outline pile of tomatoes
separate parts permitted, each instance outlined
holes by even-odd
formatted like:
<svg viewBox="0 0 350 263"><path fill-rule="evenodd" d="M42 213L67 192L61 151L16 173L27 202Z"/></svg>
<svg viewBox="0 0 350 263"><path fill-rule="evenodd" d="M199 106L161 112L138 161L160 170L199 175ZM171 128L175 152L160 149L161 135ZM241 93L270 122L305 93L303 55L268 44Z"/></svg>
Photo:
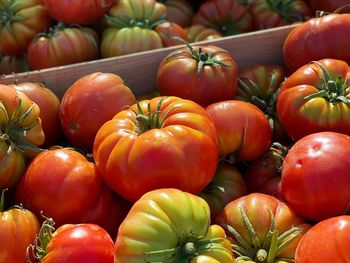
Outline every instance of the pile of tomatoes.
<svg viewBox="0 0 350 263"><path fill-rule="evenodd" d="M238 67L234 57L226 50L213 45L185 44L167 55L161 62L156 73L156 90L137 98L120 75L98 72L83 76L67 89L61 99L56 96L51 87L31 82L0 85L0 262L86 263L187 262L225 263L244 262L342 262L350 262L349 238L350 234L350 162L348 156L350 152L350 37L345 32L350 31L350 14L324 14L300 24L288 34L283 46L284 66L258 64L243 68ZM53 17L63 15L68 19L99 19L109 10L123 15L137 7L134 1L119 1L126 6L115 5L110 9L107 1L101 1L103 9L99 14L76 17L73 5L62 14L49 13ZM161 4L144 0L143 12L157 13L155 9L146 9L150 3ZM210 0L198 6L199 13L206 4L210 6L220 0ZM317 3L326 5L325 1L309 1L312 8ZM7 7L11 1L0 1L0 8ZM43 1L24 1L31 4L43 5ZM51 1L44 1L49 9ZM7 47L17 47L8 42ZM282 1L266 1L277 4ZM10 8L24 7L18 4Z"/></svg>
<svg viewBox="0 0 350 263"><path fill-rule="evenodd" d="M184 42L195 42L212 39L290 24L307 20L314 15L316 10L332 11L348 1L311 1L295 0L291 1L275 0L210 0L204 1L176 0L150 1L128 0L83 0L75 1L37 0L1 0L0 5L0 74L8 74L33 70L37 70L128 54L143 51L182 44Z"/></svg>

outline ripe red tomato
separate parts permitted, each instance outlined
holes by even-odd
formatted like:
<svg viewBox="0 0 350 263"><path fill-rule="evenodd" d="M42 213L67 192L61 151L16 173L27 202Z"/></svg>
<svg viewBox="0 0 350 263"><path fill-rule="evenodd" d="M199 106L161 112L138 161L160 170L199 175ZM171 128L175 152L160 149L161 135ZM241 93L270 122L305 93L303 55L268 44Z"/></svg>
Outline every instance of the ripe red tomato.
<svg viewBox="0 0 350 263"><path fill-rule="evenodd" d="M73 263L114 263L114 242L105 230L99 226L94 224L66 224L54 230L53 227L54 224L52 219L47 219L43 224L40 232L37 238L38 241L45 240L45 242L36 244L30 247L29 251L29 255L32 254L35 259L42 263Z"/></svg>
<svg viewBox="0 0 350 263"><path fill-rule="evenodd" d="M184 29L176 23L165 22L156 26L154 30L158 33L162 40L164 47L166 47L178 45L183 44L183 42L184 41L188 42L189 40L187 35ZM180 38L183 40L183 41L181 41L174 39L175 37Z"/></svg>
<svg viewBox="0 0 350 263"><path fill-rule="evenodd" d="M40 116L42 123L42 128L45 135L45 141L43 146L45 147L54 145L58 142L62 135L62 131L60 123L59 116L60 101L58 97L53 93L53 91L47 88L43 85L38 83L32 83L29 82L25 83L21 83L10 85L17 90L22 92L27 95L30 99L38 105L40 109Z"/></svg>
<svg viewBox="0 0 350 263"><path fill-rule="evenodd" d="M158 2L163 2L166 7L166 20L177 24L183 27L190 26L192 22L192 18L194 14L194 12L193 8L190 3L186 0L164 0Z"/></svg>
<svg viewBox="0 0 350 263"><path fill-rule="evenodd" d="M301 0L284 1L276 0L256 0L251 2L250 11L253 19L254 29L258 30L276 27L282 26L298 22L304 21L308 19L311 13L305 1Z"/></svg>
<svg viewBox="0 0 350 263"><path fill-rule="evenodd" d="M236 34L247 32L253 30L253 25L252 18L249 12L248 5L239 0L210 0L204 2L200 4L199 9L192 19L192 24L200 24L206 27L213 28L222 33L226 36Z"/></svg>
<svg viewBox="0 0 350 263"><path fill-rule="evenodd" d="M281 183L283 195L286 201L293 208L302 216L307 219L315 221L320 221L335 216L343 214L349 206L350 194L350 161L348 157L350 153L350 136L338 133L330 132L321 132L312 134L304 137L295 143L289 151L283 162L281 174L282 178Z"/></svg>
<svg viewBox="0 0 350 263"><path fill-rule="evenodd" d="M274 197L258 193L254 193L241 197L229 203L218 216L215 223L221 224L225 229L228 236L232 238L232 243L237 262L266 262L293 262L295 251L300 240L310 226L301 218L286 204Z"/></svg>
<svg viewBox="0 0 350 263"><path fill-rule="evenodd" d="M49 34L42 34L37 36L30 44L28 48L28 62L31 69L36 70L47 68L60 66L93 60L98 58L99 52L99 40L97 34L91 28L71 27L66 27L60 24L50 29Z"/></svg>
<svg viewBox="0 0 350 263"><path fill-rule="evenodd" d="M287 134L295 141L309 134L324 131L331 131L343 133L350 135L350 108L349 104L350 100L350 88L349 84L350 76L350 67L346 62L333 59L326 59L311 63L302 67L292 74L283 84L277 100L277 110L279 118Z"/></svg>
<svg viewBox="0 0 350 263"><path fill-rule="evenodd" d="M51 25L51 19L44 5L42 0L0 0L0 54L14 56L21 55L26 51L29 44L38 33L43 32Z"/></svg>
<svg viewBox="0 0 350 263"><path fill-rule="evenodd" d="M192 101L181 99L177 97L157 97L151 100L145 100L133 105L129 108L120 112L111 120L106 122L99 130L96 136L93 148L93 153L98 171L112 189L126 199L132 201L138 200L142 195L151 190L167 187L178 188L184 191L197 194L210 182L215 173L218 159L217 137L214 126L204 108Z"/></svg>
<svg viewBox="0 0 350 263"><path fill-rule="evenodd" d="M270 144L272 136L272 132L268 120L262 111L254 105L247 102L235 100L230 100L212 104L207 107L207 111L216 128L219 145L219 152L220 156L224 156L233 154L236 155L237 159L243 161L248 161L256 159L262 155L268 148Z"/></svg>
<svg viewBox="0 0 350 263"><path fill-rule="evenodd" d="M350 250L347 248L350 241L350 215L344 215L327 219L317 224L307 231L300 241L296 250L295 263L314 263L312 262L324 263L335 262L350 263Z"/></svg>
<svg viewBox="0 0 350 263"><path fill-rule="evenodd" d="M67 24L74 24L87 25L92 23L103 17L108 11L115 3L115 0L73 0L75 1L67 0L59 0L61 1L53 0L43 0L48 11L51 17L60 22Z"/></svg>
<svg viewBox="0 0 350 263"><path fill-rule="evenodd" d="M119 76L111 73L106 73L96 72L84 76L79 79L66 90L63 96L61 103L59 116L64 133L72 145L86 148L86 150L91 151L96 134L99 128L107 121L113 118L115 114L136 102L134 94Z"/></svg>
<svg viewBox="0 0 350 263"><path fill-rule="evenodd" d="M191 100L198 103L204 107L212 103L230 99L235 96L237 87L237 77L238 71L236 62L229 52L221 48L214 46L197 46L193 47L187 44L187 47L181 48L170 53L160 63L157 73L157 85L161 95L166 96L175 96Z"/></svg>
<svg viewBox="0 0 350 263"><path fill-rule="evenodd" d="M45 151L36 156L28 166L26 172L17 185L15 191L15 199L29 209L39 216L41 211L47 216L52 217L58 226L68 223L92 223L99 224L114 233L115 229L117 225L119 213L115 214L113 210L120 211L116 204L121 203L117 200L113 200L113 196L111 190L105 186L93 163L89 161L81 154L72 149L64 148L58 148ZM113 222L113 226L108 225ZM59 203L59 209L56 207Z"/></svg>
<svg viewBox="0 0 350 263"><path fill-rule="evenodd" d="M290 32L284 42L283 49L284 61L288 69L292 73L302 66L312 61L329 58L343 60L350 64L350 49L348 48L350 45L350 34L343 34L343 32L350 32L350 14L331 14L318 18L314 18L309 20L298 26Z"/></svg>
<svg viewBox="0 0 350 263"><path fill-rule="evenodd" d="M4 212L4 194L5 190L2 191L0 202L0 245L1 249L0 254L0 262L13 263L26 263L26 250L29 245L34 241L35 237L38 232L40 227L39 222L36 216L30 211L21 207L14 207Z"/></svg>

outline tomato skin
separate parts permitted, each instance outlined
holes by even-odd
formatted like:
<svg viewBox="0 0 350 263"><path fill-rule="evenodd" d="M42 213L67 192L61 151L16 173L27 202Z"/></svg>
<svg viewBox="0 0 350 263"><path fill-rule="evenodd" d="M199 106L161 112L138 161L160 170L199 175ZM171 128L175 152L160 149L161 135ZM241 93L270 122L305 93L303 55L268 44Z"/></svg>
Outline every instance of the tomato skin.
<svg viewBox="0 0 350 263"><path fill-rule="evenodd" d="M62 131L59 119L59 113L60 101L53 91L41 84L37 83L24 82L24 83L9 85L17 90L22 92L27 95L30 99L38 105L40 109L40 116L42 123L42 128L44 132L45 136L45 141L43 145L45 147L54 145L58 142L62 135Z"/></svg>
<svg viewBox="0 0 350 263"><path fill-rule="evenodd" d="M33 40L28 47L28 60L30 68L36 70L82 62L93 60L98 58L99 54L99 40L96 32L89 28L65 27L63 25L59 25L51 29L51 34L39 36Z"/></svg>
<svg viewBox="0 0 350 263"><path fill-rule="evenodd" d="M248 6L240 3L240 1L236 0L210 0L204 2L199 6L199 10L197 12L193 17L192 24L200 24L206 27L213 28L222 33L226 36L236 34L247 32L253 30L253 25L252 18L249 12Z"/></svg>
<svg viewBox="0 0 350 263"><path fill-rule="evenodd" d="M247 102L235 100L230 100L211 104L207 107L207 111L216 128L219 144L219 151L220 157L234 153L238 155L239 160L248 161L256 159L264 153L268 148L270 144L272 136L272 132L268 120L262 111L254 105Z"/></svg>
<svg viewBox="0 0 350 263"><path fill-rule="evenodd" d="M166 0L164 1L163 1L166 7L166 20L177 24L183 27L190 26L192 22L192 18L194 14L194 11L190 3L186 0Z"/></svg>
<svg viewBox="0 0 350 263"><path fill-rule="evenodd" d="M43 32L51 25L51 19L42 1L43 0L0 0L0 13L4 12L0 24L0 54L15 56L20 55L25 52L29 44L36 34Z"/></svg>
<svg viewBox="0 0 350 263"><path fill-rule="evenodd" d="M26 57L24 56L6 56L0 55L0 74L9 74L16 73L25 72L29 70L29 68Z"/></svg>
<svg viewBox="0 0 350 263"><path fill-rule="evenodd" d="M39 261L42 263L54 263L58 262L65 263L69 263L73 262L80 263L113 263L114 253L114 242L105 230L97 225L91 224L65 224L57 229L53 234L52 238L49 242L46 249L46 255Z"/></svg>
<svg viewBox="0 0 350 263"><path fill-rule="evenodd" d="M139 133L136 125L135 112L140 113L135 103L128 109L120 112L111 120L102 125L96 136L93 148L93 153L98 171L111 188L127 200L135 201L148 191L159 188L172 187L193 193L198 193L207 185L215 174L218 158L217 138L215 129L204 108L193 102L175 97L157 97L149 101L147 100L139 102L143 112L148 113L148 103L150 103L151 113L155 110L162 99L160 111L162 116L171 110L166 116L162 128L153 128Z"/></svg>
<svg viewBox="0 0 350 263"><path fill-rule="evenodd" d="M155 31L158 33L162 40L164 47L179 45L184 44L178 40L172 38L177 37L178 37L187 42L189 41L189 40L185 31L182 27L175 23L165 22L160 24L155 27Z"/></svg>
<svg viewBox="0 0 350 263"><path fill-rule="evenodd" d="M350 30L350 14L329 14L331 15L326 15L320 18L314 18L309 20L298 26L290 32L284 42L283 50L284 61L290 73L295 71L299 68L312 61L329 58L343 60L350 64L350 50L348 47L350 44L350 38L348 34L342 34L339 32L346 32ZM337 38L337 42L333 40Z"/></svg>
<svg viewBox="0 0 350 263"><path fill-rule="evenodd" d="M223 35L218 31L212 28L208 28L203 26L204 25L192 25L186 28L185 29L185 30L188 36L189 40L190 43L202 41L215 39L223 37Z"/></svg>
<svg viewBox="0 0 350 263"><path fill-rule="evenodd" d="M26 252L27 246L31 244L34 240L36 235L40 229L39 222L37 218L31 211L21 208L12 208L6 211L0 211L0 236L1 234L0 245L1 249L0 254L0 262L13 263L26 263Z"/></svg>
<svg viewBox="0 0 350 263"><path fill-rule="evenodd" d="M281 183L282 191L286 201L301 215L307 219L317 221L343 214L347 209L350 198L350 192L349 188L350 176L349 172L350 163L347 157L350 150L350 136L332 132L321 132L308 135L296 142L289 151L284 160L281 173L282 177Z"/></svg>
<svg viewBox="0 0 350 263"><path fill-rule="evenodd" d="M236 62L229 52L216 46L195 46L193 51L204 56L203 60L194 59L188 47L181 48L167 55L161 62L158 68L156 80L161 95L166 96L175 96L191 100L205 107L212 103L232 98L235 96L237 87L237 79L238 71ZM213 64L208 64L202 67L199 74L197 70L202 60L205 64L209 61L218 61ZM226 66L221 65L218 63L224 63Z"/></svg>
<svg viewBox="0 0 350 263"><path fill-rule="evenodd" d="M349 2L348 0L310 0L310 6L313 12L320 11L333 12L337 9L350 3Z"/></svg>
<svg viewBox="0 0 350 263"><path fill-rule="evenodd" d="M246 226L240 209L243 209L246 213L262 245L263 244L267 236L271 223L271 213L274 217L275 228L280 235L293 227L299 227L302 231L300 235L283 249L277 256L277 258L290 258L294 259L295 251L297 247L298 243L302 236L310 226L289 207L286 203L282 202L276 198L271 196L259 193L253 193L239 198L227 204L221 213L217 217L215 221L216 223L220 224L224 223L232 227L247 241L250 246L253 246L253 242L250 236ZM228 236L232 237L232 243L237 245L237 240L226 230Z"/></svg>
<svg viewBox="0 0 350 263"><path fill-rule="evenodd" d="M317 262L321 263L334 262L350 263L350 252L348 248L350 227L350 216L348 215L341 216L330 218L322 221L312 227L303 237L300 241L296 251L295 263L308 263Z"/></svg>
<svg viewBox="0 0 350 263"><path fill-rule="evenodd" d="M286 25L307 20L310 16L310 12L309 8L305 2L301 0L297 0L286 2L281 5L281 1L275 0L270 1L266 0L254 0L250 7L250 12L252 16L255 30L259 30L277 27Z"/></svg>
<svg viewBox="0 0 350 263"><path fill-rule="evenodd" d="M304 98L318 92L322 89L322 74L319 67L310 64L302 67L292 74L283 84L277 100L277 112L283 126L288 135L295 141L309 134L324 131L331 131L348 134L350 135L350 108L343 101L339 100L333 102L326 98L321 97L315 98ZM340 76L346 81L350 81L350 67L346 62L332 59L325 59L319 61L335 80L336 76ZM350 98L350 87L346 85L344 97Z"/></svg>
<svg viewBox="0 0 350 263"><path fill-rule="evenodd" d="M123 109L135 103L136 99L132 91L127 87L122 78L115 74L109 73L97 72L83 76L79 79L68 88L65 92L62 99L59 111L59 118L65 135L72 145L82 147L91 152L96 133L103 123L113 118L114 115Z"/></svg>
<svg viewBox="0 0 350 263"><path fill-rule="evenodd" d="M15 200L27 207L37 215L39 216L41 211L48 217L52 217L58 226L68 223L95 223L107 228L109 225L104 225L104 221L108 221L113 213L105 212L115 207L109 199L113 198L112 193L105 193L111 190L104 185L100 176L97 172L94 164L90 162L81 154L71 149L65 148L58 148L45 151L36 156L28 166L26 172L17 185L15 191ZM57 204L61 204L59 209L57 209ZM110 231L115 231L115 228Z"/></svg>
<svg viewBox="0 0 350 263"><path fill-rule="evenodd" d="M67 24L74 24L87 25L92 23L103 17L114 4L116 2L113 0L80 0L76 1L64 0L59 1L51 0L44 0L45 6L47 10L51 17L60 22Z"/></svg>
<svg viewBox="0 0 350 263"><path fill-rule="evenodd" d="M189 262L193 263L206 262L211 263L221 262L234 263L235 261L231 253L230 241L224 240L220 242L210 243L213 245L206 249L200 248L199 242L207 242L216 238L225 238L225 232L219 225L210 225L210 213L208 205L202 198L176 189L159 189L148 192L144 195L134 204L126 218L120 226L117 238L115 244L115 263L120 263L125 262L132 263L148 261L149 262L166 262L170 257L170 253L157 256L152 259L152 255L147 255L147 252L158 251L164 249L174 249L179 248L179 250L173 252L173 262ZM184 255L185 246L189 241L194 243L196 248L195 255L193 253ZM137 222L143 222L141 225Z"/></svg>

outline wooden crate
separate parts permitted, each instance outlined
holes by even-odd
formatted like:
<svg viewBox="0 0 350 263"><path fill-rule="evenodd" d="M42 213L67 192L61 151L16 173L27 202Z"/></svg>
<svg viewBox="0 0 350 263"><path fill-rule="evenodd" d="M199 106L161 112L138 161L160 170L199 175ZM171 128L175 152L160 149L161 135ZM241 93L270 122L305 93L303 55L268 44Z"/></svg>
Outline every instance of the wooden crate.
<svg viewBox="0 0 350 263"><path fill-rule="evenodd" d="M83 76L95 72L108 72L117 74L124 79L127 84L137 96L148 92L156 88L155 83L156 75L158 67L162 59L172 51L178 49L180 46L172 47L136 53L123 56L110 58L75 64L59 67L10 75L0 76L0 84L8 84L17 82L41 82L51 89L60 97L64 94L65 90L78 79ZM239 67L246 67L257 63L274 64L283 64L283 58L282 49L284 40L288 33L297 25L288 26L254 32L233 36L226 37L215 40L205 41L196 43L196 44L215 45L225 49L232 53Z"/></svg>

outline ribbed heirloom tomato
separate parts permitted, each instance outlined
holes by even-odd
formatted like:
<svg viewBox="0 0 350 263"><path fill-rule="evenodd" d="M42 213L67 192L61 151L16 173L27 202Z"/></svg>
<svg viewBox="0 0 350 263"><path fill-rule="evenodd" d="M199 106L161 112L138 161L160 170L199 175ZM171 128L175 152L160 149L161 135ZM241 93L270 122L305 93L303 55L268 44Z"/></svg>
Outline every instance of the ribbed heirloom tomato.
<svg viewBox="0 0 350 263"><path fill-rule="evenodd" d="M217 140L215 128L204 108L189 100L184 100L177 97L157 97L151 100L145 100L133 105L128 109L120 112L111 120L106 122L99 130L95 138L93 153L98 171L110 187L126 199L135 201L148 191L155 189L167 187L178 188L188 192L198 194L210 182L215 173L218 159L218 153Z"/></svg>

